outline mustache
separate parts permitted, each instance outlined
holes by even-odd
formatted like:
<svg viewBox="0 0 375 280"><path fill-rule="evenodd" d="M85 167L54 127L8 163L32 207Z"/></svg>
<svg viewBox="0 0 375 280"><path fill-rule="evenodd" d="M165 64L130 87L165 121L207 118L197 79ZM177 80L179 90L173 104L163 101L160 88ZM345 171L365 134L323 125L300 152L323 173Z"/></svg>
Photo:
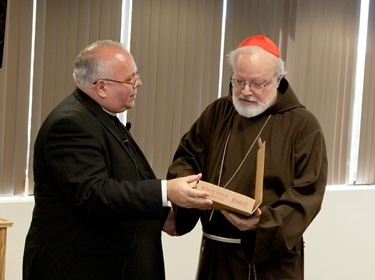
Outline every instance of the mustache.
<svg viewBox="0 0 375 280"><path fill-rule="evenodd" d="M252 102L258 102L259 104L259 100L253 96L251 96L239 95L238 98L244 100Z"/></svg>

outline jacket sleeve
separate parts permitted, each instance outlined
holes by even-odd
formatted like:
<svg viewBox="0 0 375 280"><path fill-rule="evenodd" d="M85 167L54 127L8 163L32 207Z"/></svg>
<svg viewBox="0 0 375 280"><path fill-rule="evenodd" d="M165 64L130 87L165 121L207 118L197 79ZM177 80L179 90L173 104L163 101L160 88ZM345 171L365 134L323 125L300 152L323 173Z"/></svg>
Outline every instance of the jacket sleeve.
<svg viewBox="0 0 375 280"><path fill-rule="evenodd" d="M56 120L51 124L43 128L42 137L36 143L40 152L34 155L34 169L41 181L35 183L57 182L56 188L45 188L46 194L41 191L40 196L47 195L58 196L61 192L73 206L87 215L96 216L109 216L116 215L130 220L135 218L139 219L162 218L163 214L161 194L161 181L156 179L140 180L134 174L134 165L126 155L120 144L116 145L115 139L102 127L74 118L61 118Z"/></svg>

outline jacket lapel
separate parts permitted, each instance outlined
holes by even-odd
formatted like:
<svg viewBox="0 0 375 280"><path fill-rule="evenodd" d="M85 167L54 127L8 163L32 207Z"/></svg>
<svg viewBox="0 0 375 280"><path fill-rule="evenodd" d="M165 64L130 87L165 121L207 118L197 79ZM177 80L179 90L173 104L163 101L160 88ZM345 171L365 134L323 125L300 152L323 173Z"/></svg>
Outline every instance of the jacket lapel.
<svg viewBox="0 0 375 280"><path fill-rule="evenodd" d="M130 141L132 141L133 145L136 150L137 156L141 161L137 164L135 156L131 151L129 145L123 142L125 139L119 128L116 126L114 122L108 114L101 108L102 107L86 94L76 87L74 94L79 101L97 118L116 139L120 144L131 160L137 169L143 179L155 178L155 175L148 162L144 155L130 134L130 132L128 136Z"/></svg>

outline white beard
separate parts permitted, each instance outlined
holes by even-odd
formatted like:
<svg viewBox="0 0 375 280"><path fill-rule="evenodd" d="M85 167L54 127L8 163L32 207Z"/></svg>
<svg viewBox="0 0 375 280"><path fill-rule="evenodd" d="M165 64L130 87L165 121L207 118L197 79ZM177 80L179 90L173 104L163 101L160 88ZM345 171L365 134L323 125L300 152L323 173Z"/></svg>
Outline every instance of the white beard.
<svg viewBox="0 0 375 280"><path fill-rule="evenodd" d="M262 113L267 109L273 105L276 99L277 91L276 89L273 93L272 91L269 96L263 102L259 102L254 96L245 96L242 94L236 97L233 94L233 103L235 108L239 114L247 118L255 117L256 116ZM256 104L248 105L242 102L240 99L244 99L249 101L256 102Z"/></svg>

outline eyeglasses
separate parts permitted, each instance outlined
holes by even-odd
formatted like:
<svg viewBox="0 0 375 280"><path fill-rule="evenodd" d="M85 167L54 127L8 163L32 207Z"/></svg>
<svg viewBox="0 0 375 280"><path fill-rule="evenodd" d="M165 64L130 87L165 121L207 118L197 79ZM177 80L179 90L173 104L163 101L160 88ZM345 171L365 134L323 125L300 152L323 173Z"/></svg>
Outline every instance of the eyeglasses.
<svg viewBox="0 0 375 280"><path fill-rule="evenodd" d="M275 73L268 81L262 84L246 82L247 81L232 78L231 76L230 81L230 82L233 87L239 88L242 90L245 88L246 84L249 86L250 90L255 91L260 91L264 89L272 80L278 73ZM233 77L233 72L232 75Z"/></svg>
<svg viewBox="0 0 375 280"><path fill-rule="evenodd" d="M138 77L134 82L126 81L121 81L110 79L105 78L99 79L92 84L96 85L99 80L102 80L116 83L127 84L132 85L133 90L134 89L138 88L142 86L141 80L139 74L139 72L137 72L133 75Z"/></svg>

